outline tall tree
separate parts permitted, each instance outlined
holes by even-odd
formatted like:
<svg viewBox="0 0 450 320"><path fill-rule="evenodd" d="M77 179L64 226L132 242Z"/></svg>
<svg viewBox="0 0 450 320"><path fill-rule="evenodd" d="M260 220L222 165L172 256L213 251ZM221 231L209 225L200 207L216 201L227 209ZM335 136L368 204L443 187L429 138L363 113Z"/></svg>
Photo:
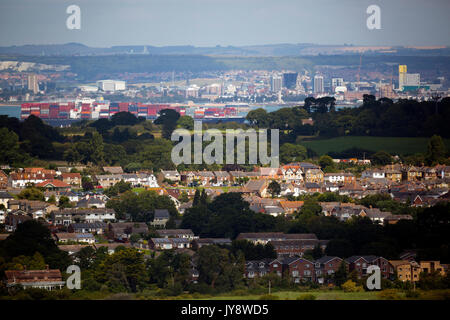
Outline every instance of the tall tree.
<svg viewBox="0 0 450 320"><path fill-rule="evenodd" d="M272 180L268 186L267 191L271 194L272 198L273 198L281 193L281 187L279 183L277 181L273 180Z"/></svg>
<svg viewBox="0 0 450 320"><path fill-rule="evenodd" d="M433 135L429 141L428 144L427 152L426 156L426 160L429 165L435 164L444 159L446 155L446 148L444 143L441 137L437 135Z"/></svg>

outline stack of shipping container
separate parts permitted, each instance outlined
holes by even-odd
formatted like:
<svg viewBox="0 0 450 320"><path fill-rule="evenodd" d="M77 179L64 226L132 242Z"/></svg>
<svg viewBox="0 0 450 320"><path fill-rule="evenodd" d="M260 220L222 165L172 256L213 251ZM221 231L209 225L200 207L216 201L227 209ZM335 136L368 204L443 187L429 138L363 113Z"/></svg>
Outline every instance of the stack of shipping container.
<svg viewBox="0 0 450 320"><path fill-rule="evenodd" d="M75 104L75 102L62 102L24 103L21 107L21 119L26 119L30 114L45 119L95 119L108 118L119 112L129 112L138 117L143 117L149 119L156 119L162 109L172 109L178 112L181 116L186 115L186 107L174 106L167 104L149 104L122 102L119 103L99 100L92 103L87 102L83 102L79 104ZM224 117L233 116L237 114L236 108L205 107L195 108L194 114L194 118L215 117Z"/></svg>

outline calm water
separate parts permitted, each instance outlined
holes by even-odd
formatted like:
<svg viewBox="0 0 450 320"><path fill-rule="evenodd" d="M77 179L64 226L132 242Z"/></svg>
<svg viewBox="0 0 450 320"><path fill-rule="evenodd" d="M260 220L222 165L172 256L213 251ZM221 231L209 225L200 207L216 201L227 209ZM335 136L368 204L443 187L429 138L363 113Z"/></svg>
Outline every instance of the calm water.
<svg viewBox="0 0 450 320"><path fill-rule="evenodd" d="M19 106L0 106L0 115L7 115L10 117L15 117L20 118L21 107Z"/></svg>

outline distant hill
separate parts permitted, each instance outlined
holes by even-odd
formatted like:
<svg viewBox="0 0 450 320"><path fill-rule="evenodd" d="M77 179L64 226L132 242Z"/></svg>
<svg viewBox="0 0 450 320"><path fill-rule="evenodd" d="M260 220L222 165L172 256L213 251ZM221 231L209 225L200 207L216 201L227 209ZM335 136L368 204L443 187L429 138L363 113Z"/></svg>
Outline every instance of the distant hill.
<svg viewBox="0 0 450 320"><path fill-rule="evenodd" d="M256 57L271 56L279 57L284 56L317 55L340 55L355 54L361 52L372 55L436 55L440 56L445 55L450 55L450 47L403 47L381 46L325 45L310 44L306 43L300 44L279 44L244 46L224 46L206 47L184 46L166 46L158 47L149 45L125 46L114 46L106 48L91 47L78 43L68 43L66 44L40 45L29 45L0 47L0 55L52 56L83 56L100 55L123 54L165 54L188 55L206 55Z"/></svg>

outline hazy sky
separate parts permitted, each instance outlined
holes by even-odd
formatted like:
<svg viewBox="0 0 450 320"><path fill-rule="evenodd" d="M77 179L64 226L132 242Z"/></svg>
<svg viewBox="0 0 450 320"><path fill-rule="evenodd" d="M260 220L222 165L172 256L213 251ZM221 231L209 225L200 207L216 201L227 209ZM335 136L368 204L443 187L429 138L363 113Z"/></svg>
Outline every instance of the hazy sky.
<svg viewBox="0 0 450 320"><path fill-rule="evenodd" d="M158 46L177 45L215 46L287 43L347 44L373 45L450 45L450 0L254 0L69 0L0 0L0 46L28 44L52 44L72 42L79 42L90 46L107 47L115 45L153 45ZM81 9L81 30L67 30L66 25L66 8L72 4L77 4ZM381 9L381 30L369 30L366 26L367 15L366 10L370 4L377 4Z"/></svg>

